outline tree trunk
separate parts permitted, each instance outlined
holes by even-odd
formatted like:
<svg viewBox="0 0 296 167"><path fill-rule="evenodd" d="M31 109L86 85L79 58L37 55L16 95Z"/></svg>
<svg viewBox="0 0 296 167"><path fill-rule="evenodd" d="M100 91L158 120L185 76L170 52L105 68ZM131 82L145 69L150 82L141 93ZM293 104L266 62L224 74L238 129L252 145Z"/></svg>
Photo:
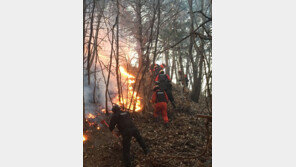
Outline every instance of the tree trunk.
<svg viewBox="0 0 296 167"><path fill-rule="evenodd" d="M117 23L116 22L112 28L112 34L110 35L112 35L111 39L112 37L111 42L111 50L110 57L109 66L108 71L109 69L108 73L106 85L105 96L105 102L106 114L109 115L108 106L108 99L107 97L109 92L108 90L109 86L110 76L112 66L113 52L114 36L114 29L116 24L119 24Z"/></svg>
<svg viewBox="0 0 296 167"><path fill-rule="evenodd" d="M188 0L189 7L190 19L191 20L190 27L190 33L191 31L190 40L189 49L188 54L189 52L189 58L190 58L193 70L193 82L192 89L191 98L193 101L198 103L198 95L199 97L198 90L198 69L195 61L194 60L192 51L193 49L193 45L195 41L194 40L194 17L192 9L192 0Z"/></svg>
<svg viewBox="0 0 296 167"><path fill-rule="evenodd" d="M91 16L90 29L90 33L88 46L87 53L88 51L87 61L87 65L88 81L88 85L90 85L90 74L91 64L92 66L91 61L91 42L93 34L93 26L94 14L95 4L95 0L93 0L92 12Z"/></svg>
<svg viewBox="0 0 296 167"><path fill-rule="evenodd" d="M137 31L136 36L138 48L137 51L139 58L139 67L142 67L144 59L143 54L143 48L144 50L143 45L142 26L142 14L141 16L142 12L141 11L142 7L141 0L137 0L136 6L135 10L136 8L136 21L137 19L135 26Z"/></svg>
<svg viewBox="0 0 296 167"><path fill-rule="evenodd" d="M171 76L172 81L174 76L174 72L176 61L175 60L175 56L174 51L172 56L173 58L172 62L171 75ZM176 82L177 80L177 75L176 77Z"/></svg>
<svg viewBox="0 0 296 167"><path fill-rule="evenodd" d="M117 31L116 32L116 77L117 81L118 93L118 98L120 103L121 101L121 83L119 71L119 0L115 1L117 2L117 11L116 24L117 22L116 27Z"/></svg>
<svg viewBox="0 0 296 167"><path fill-rule="evenodd" d="M165 56L166 70L166 74L168 74L171 78L170 68L171 68L169 64L169 55L168 51L165 51Z"/></svg>
<svg viewBox="0 0 296 167"><path fill-rule="evenodd" d="M156 51L157 53L157 48L159 33L160 19L160 13L161 15L160 11L161 13L160 8L160 0L157 1L157 6L156 8L158 9L157 20L158 18L156 33L155 46L153 56L154 54L153 59L153 65L155 64L156 56L157 56L156 53L157 55ZM155 15L153 18L154 19ZM151 31L153 30L152 28ZM154 20L152 21L154 22Z"/></svg>

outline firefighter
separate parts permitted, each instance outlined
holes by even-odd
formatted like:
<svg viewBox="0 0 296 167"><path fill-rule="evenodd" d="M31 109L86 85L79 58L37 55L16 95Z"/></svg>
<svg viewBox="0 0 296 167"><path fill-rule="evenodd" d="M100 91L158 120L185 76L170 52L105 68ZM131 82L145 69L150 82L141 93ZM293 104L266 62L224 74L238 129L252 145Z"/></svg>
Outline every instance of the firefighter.
<svg viewBox="0 0 296 167"><path fill-rule="evenodd" d="M157 64L156 63L153 68L153 65L151 65L150 69L152 70L150 70L153 75L154 78L157 77L157 76L160 72L162 70L167 66L163 63L161 65Z"/></svg>
<svg viewBox="0 0 296 167"><path fill-rule="evenodd" d="M167 66L163 63L160 65L161 69L162 70Z"/></svg>
<svg viewBox="0 0 296 167"><path fill-rule="evenodd" d="M153 67L153 63L150 67L150 71L151 75L155 78L157 76L156 72L159 68L159 65L157 64L156 63Z"/></svg>
<svg viewBox="0 0 296 167"><path fill-rule="evenodd" d="M185 83L185 87L188 87L188 84L189 80L186 74L184 76Z"/></svg>
<svg viewBox="0 0 296 167"><path fill-rule="evenodd" d="M138 130L135 126L130 117L130 113L122 111L119 105L115 104L114 104L112 108L113 114L110 121L110 124L109 128L111 132L113 131L116 125L119 130L119 131L122 136L123 140L122 139L123 151L123 161L126 167L130 167L131 165L130 155L131 137L135 137L137 141L142 148L146 156L148 154L149 150L147 146L145 144Z"/></svg>
<svg viewBox="0 0 296 167"><path fill-rule="evenodd" d="M161 71L160 73L155 79L156 84L159 84L160 89L164 90L166 93L169 99L173 106L173 108L176 108L174 100L172 93L172 87L171 80L168 74L164 74L164 71Z"/></svg>
<svg viewBox="0 0 296 167"><path fill-rule="evenodd" d="M189 82L188 78L186 74L183 75L183 73L180 69L178 72L180 77L179 82L181 82L181 84L185 87L189 86L188 85L188 81Z"/></svg>
<svg viewBox="0 0 296 167"><path fill-rule="evenodd" d="M161 88L157 85L155 85L153 89L154 92L152 96L152 102L154 105L154 110L153 115L156 120L160 111L162 116L166 127L168 127L168 122L169 122L167 114L167 107L168 97L165 91L161 90Z"/></svg>

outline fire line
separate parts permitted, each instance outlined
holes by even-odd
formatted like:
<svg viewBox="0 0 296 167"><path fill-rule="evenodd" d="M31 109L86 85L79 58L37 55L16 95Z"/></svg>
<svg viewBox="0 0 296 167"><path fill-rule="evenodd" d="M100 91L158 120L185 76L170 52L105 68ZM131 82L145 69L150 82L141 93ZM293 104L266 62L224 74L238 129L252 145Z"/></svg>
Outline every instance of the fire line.
<svg viewBox="0 0 296 167"><path fill-rule="evenodd" d="M120 105L124 105L128 107L132 101L130 108L131 111L135 110L135 112L139 112L142 108L140 99L142 99L139 97L137 92L133 90L133 87L135 83L135 79L136 77L129 73L122 67L119 68L119 69L122 76L126 78L127 80L127 95L125 97L121 97L121 98L119 101L117 96L116 99L117 97L116 102L117 100L116 104Z"/></svg>

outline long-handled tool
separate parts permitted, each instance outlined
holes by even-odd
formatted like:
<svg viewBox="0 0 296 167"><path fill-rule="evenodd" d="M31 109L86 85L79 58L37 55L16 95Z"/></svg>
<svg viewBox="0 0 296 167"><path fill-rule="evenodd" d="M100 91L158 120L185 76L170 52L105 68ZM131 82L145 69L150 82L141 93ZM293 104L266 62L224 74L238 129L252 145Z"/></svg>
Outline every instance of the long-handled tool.
<svg viewBox="0 0 296 167"><path fill-rule="evenodd" d="M101 120L101 123L104 124L109 128L109 125L105 120ZM113 130L112 133L115 137L119 138L118 134L116 134Z"/></svg>

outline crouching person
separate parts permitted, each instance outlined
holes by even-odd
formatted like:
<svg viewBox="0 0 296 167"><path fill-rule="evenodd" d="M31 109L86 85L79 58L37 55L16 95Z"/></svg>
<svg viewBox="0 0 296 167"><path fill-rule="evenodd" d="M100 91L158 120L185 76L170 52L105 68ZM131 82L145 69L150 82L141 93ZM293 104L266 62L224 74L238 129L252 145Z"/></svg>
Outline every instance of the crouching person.
<svg viewBox="0 0 296 167"><path fill-rule="evenodd" d="M109 128L111 132L113 131L116 125L119 130L119 131L122 136L123 140L122 139L123 151L123 160L126 167L130 167L131 165L130 155L131 137L135 137L137 141L142 148L145 154L147 155L149 151L148 147L145 144L138 130L135 126L130 117L130 113L122 111L119 105L115 104L112 109L113 113L112 118L111 116L110 124Z"/></svg>

